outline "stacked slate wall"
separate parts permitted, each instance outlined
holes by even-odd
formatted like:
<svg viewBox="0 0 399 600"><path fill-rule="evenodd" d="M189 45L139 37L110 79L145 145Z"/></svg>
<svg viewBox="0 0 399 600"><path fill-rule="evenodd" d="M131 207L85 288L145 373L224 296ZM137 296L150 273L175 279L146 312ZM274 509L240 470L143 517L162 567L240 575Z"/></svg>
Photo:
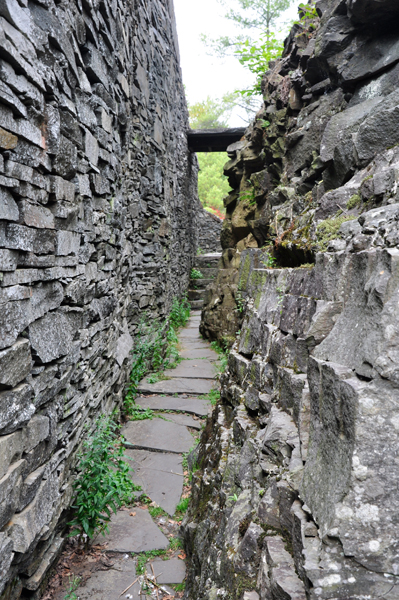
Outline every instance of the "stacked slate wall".
<svg viewBox="0 0 399 600"><path fill-rule="evenodd" d="M217 253L223 251L220 242L220 238L223 222L219 217L205 210L203 210L198 213L197 221L198 225L198 249L207 253Z"/></svg>
<svg viewBox="0 0 399 600"><path fill-rule="evenodd" d="M196 214L201 210L196 194L196 160L188 153L186 139L187 115L180 70L172 2L168 0L102 1L6 0L0 4L0 562L0 597L13 598L38 590L47 566L61 544L58 522L71 501L71 478L79 444L99 415L121 404L130 367L135 329L142 313L161 319L168 312L173 295L184 293L197 243Z"/></svg>

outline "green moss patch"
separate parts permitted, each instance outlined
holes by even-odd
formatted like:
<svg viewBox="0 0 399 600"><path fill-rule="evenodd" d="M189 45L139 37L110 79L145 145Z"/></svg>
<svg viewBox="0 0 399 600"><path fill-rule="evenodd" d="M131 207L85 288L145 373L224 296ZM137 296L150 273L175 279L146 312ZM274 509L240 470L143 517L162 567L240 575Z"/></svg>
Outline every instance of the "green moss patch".
<svg viewBox="0 0 399 600"><path fill-rule="evenodd" d="M320 251L326 251L328 247L329 242L334 239L338 238L338 232L341 226L344 222L356 219L356 216L340 216L324 220L318 224L316 231L316 235L318 242L318 247Z"/></svg>
<svg viewBox="0 0 399 600"><path fill-rule="evenodd" d="M354 194L348 201L346 205L347 209L350 210L357 207L361 204L361 196L358 194Z"/></svg>

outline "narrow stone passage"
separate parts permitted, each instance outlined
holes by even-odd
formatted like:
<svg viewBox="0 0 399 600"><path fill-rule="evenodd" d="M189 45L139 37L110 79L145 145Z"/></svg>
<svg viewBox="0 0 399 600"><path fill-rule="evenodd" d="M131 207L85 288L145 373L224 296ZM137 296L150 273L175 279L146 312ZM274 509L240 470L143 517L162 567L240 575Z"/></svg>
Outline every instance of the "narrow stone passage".
<svg viewBox="0 0 399 600"><path fill-rule="evenodd" d="M188 296L192 309L196 309L201 310L204 304L204 301L206 297L206 289L212 282L217 275L219 262L222 255L221 253L210 253L199 255L195 258L194 267L191 272L190 284L188 292Z"/></svg>
<svg viewBox="0 0 399 600"><path fill-rule="evenodd" d="M184 555L176 542L179 525L176 512L182 497L184 481L183 453L187 453L195 445L195 439L212 407L205 396L215 385L216 364L218 356L199 335L200 312L193 312L186 326L179 334L180 354L184 359L176 369L164 372L166 379L151 384L151 376L147 376L140 384L137 405L154 410L154 418L140 421L130 421L121 429L126 441L126 454L134 470L132 476L135 483L142 486L142 492L138 492L138 497L144 493L152 502L152 507L160 507L159 514L155 514L146 504L120 510L112 517L109 534L101 539L108 556L113 555L113 566L106 570L96 572L74 592L79 599L116 600L120 597L135 600L149 596L159 600L176 598L183 595L173 587L183 583L185 575ZM145 578L137 564L147 558L133 556L144 552L153 553L144 568L150 579Z"/></svg>

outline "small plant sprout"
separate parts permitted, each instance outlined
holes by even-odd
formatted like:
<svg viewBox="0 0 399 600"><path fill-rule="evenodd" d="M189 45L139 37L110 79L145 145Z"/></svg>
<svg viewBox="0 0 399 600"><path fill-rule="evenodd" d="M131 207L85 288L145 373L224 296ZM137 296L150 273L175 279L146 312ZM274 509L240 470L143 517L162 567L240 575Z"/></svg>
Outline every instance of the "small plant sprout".
<svg viewBox="0 0 399 600"><path fill-rule="evenodd" d="M235 493L227 498L229 499L229 500L234 503L238 501L238 497L236 493Z"/></svg>
<svg viewBox="0 0 399 600"><path fill-rule="evenodd" d="M189 503L189 498L182 498L176 507L176 513L184 513L187 511Z"/></svg>
<svg viewBox="0 0 399 600"><path fill-rule="evenodd" d="M133 364L130 376L130 382L125 399L124 410L126 414L137 420L152 418L152 411L144 411L135 404L139 382L149 373L153 372L151 379L155 382L163 378L162 371L176 367L181 360L177 348L178 343L177 330L185 325L190 315L190 305L186 296L181 299L174 298L169 315L163 324L158 322L151 323L148 317L140 321L135 337L135 345L133 351Z"/></svg>
<svg viewBox="0 0 399 600"><path fill-rule="evenodd" d="M129 413L130 420L135 421L142 420L153 419L154 415L154 413L151 409L147 408L143 409L140 405L134 404L131 408L130 412Z"/></svg>
<svg viewBox="0 0 399 600"><path fill-rule="evenodd" d="M256 193L253 184L249 179L248 183L252 186L251 189L243 191L239 193L239 200L244 202L246 200L249 206L254 206L256 205L256 201L255 197Z"/></svg>
<svg viewBox="0 0 399 600"><path fill-rule="evenodd" d="M212 389L208 394L204 395L204 399L208 400L210 402L212 406L215 406L218 401L220 398L220 391L216 389Z"/></svg>
<svg viewBox="0 0 399 600"><path fill-rule="evenodd" d="M64 600L78 600L78 597L76 593L75 594L76 590L79 586L81 579L82 578L71 575L69 577L68 583L68 587L66 595L64 596Z"/></svg>
<svg viewBox="0 0 399 600"><path fill-rule="evenodd" d="M258 119L258 121L263 129L267 129L270 125L270 121L262 119Z"/></svg>
<svg viewBox="0 0 399 600"><path fill-rule="evenodd" d="M193 279L201 279L204 277L202 273L198 269L194 268L192 268L190 274L190 278Z"/></svg>
<svg viewBox="0 0 399 600"><path fill-rule="evenodd" d="M298 9L299 10L301 15L300 17L300 21L304 21L308 19L313 19L318 17L318 15L316 7L310 4L306 4L303 3L299 4ZM298 21L295 23L299 23Z"/></svg>
<svg viewBox="0 0 399 600"><path fill-rule="evenodd" d="M277 262L276 258L272 256L269 252L265 252L265 253L260 261L264 266L266 268L270 269L275 267Z"/></svg>
<svg viewBox="0 0 399 600"><path fill-rule="evenodd" d="M218 362L218 370L219 374L225 371L227 367L228 361L228 354L229 354L227 345L225 343L224 346L224 350L222 347L219 343L218 341L215 341L211 342L211 348L218 353L219 357Z"/></svg>
<svg viewBox="0 0 399 600"><path fill-rule="evenodd" d="M245 306L245 301L240 290L236 294L235 298L237 307L237 311L240 313L244 312Z"/></svg>

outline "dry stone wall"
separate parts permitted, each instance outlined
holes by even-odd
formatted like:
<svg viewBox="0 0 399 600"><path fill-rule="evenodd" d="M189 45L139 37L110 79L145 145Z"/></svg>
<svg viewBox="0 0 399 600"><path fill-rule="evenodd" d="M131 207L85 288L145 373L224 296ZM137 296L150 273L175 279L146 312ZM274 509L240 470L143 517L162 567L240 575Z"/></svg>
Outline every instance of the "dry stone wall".
<svg viewBox="0 0 399 600"><path fill-rule="evenodd" d="M214 253L221 252L222 250L220 242L220 237L223 221L217 216L205 210L202 210L197 217L198 229L198 247L200 251L207 253Z"/></svg>
<svg viewBox="0 0 399 600"><path fill-rule="evenodd" d="M396 600L399 596L398 562L399 512L397 491L399 483L398 386L399 130L398 125L399 37L397 27L398 3L392 0L320 0L316 5L318 18L295 25L287 40L283 59L273 62L263 79L264 106L242 140L228 149L231 159L224 169L234 190L226 200L227 214L222 233L223 254L220 273L208 289L201 324L203 334L232 344L227 369L221 380L221 398L203 434L196 457L192 502L184 526L189 566L185 598L248 600Z"/></svg>
<svg viewBox="0 0 399 600"><path fill-rule="evenodd" d="M35 593L48 566L61 545L58 523L71 501L71 478L79 444L99 414L120 406L131 363L130 357L136 325L145 310L151 318L161 318L168 312L172 297L185 291L197 243L197 215L201 210L196 194L196 160L187 151L186 132L188 121L180 70L172 1L73 0L6 0L0 3L0 557L0 597L17 598L21 592Z"/></svg>

